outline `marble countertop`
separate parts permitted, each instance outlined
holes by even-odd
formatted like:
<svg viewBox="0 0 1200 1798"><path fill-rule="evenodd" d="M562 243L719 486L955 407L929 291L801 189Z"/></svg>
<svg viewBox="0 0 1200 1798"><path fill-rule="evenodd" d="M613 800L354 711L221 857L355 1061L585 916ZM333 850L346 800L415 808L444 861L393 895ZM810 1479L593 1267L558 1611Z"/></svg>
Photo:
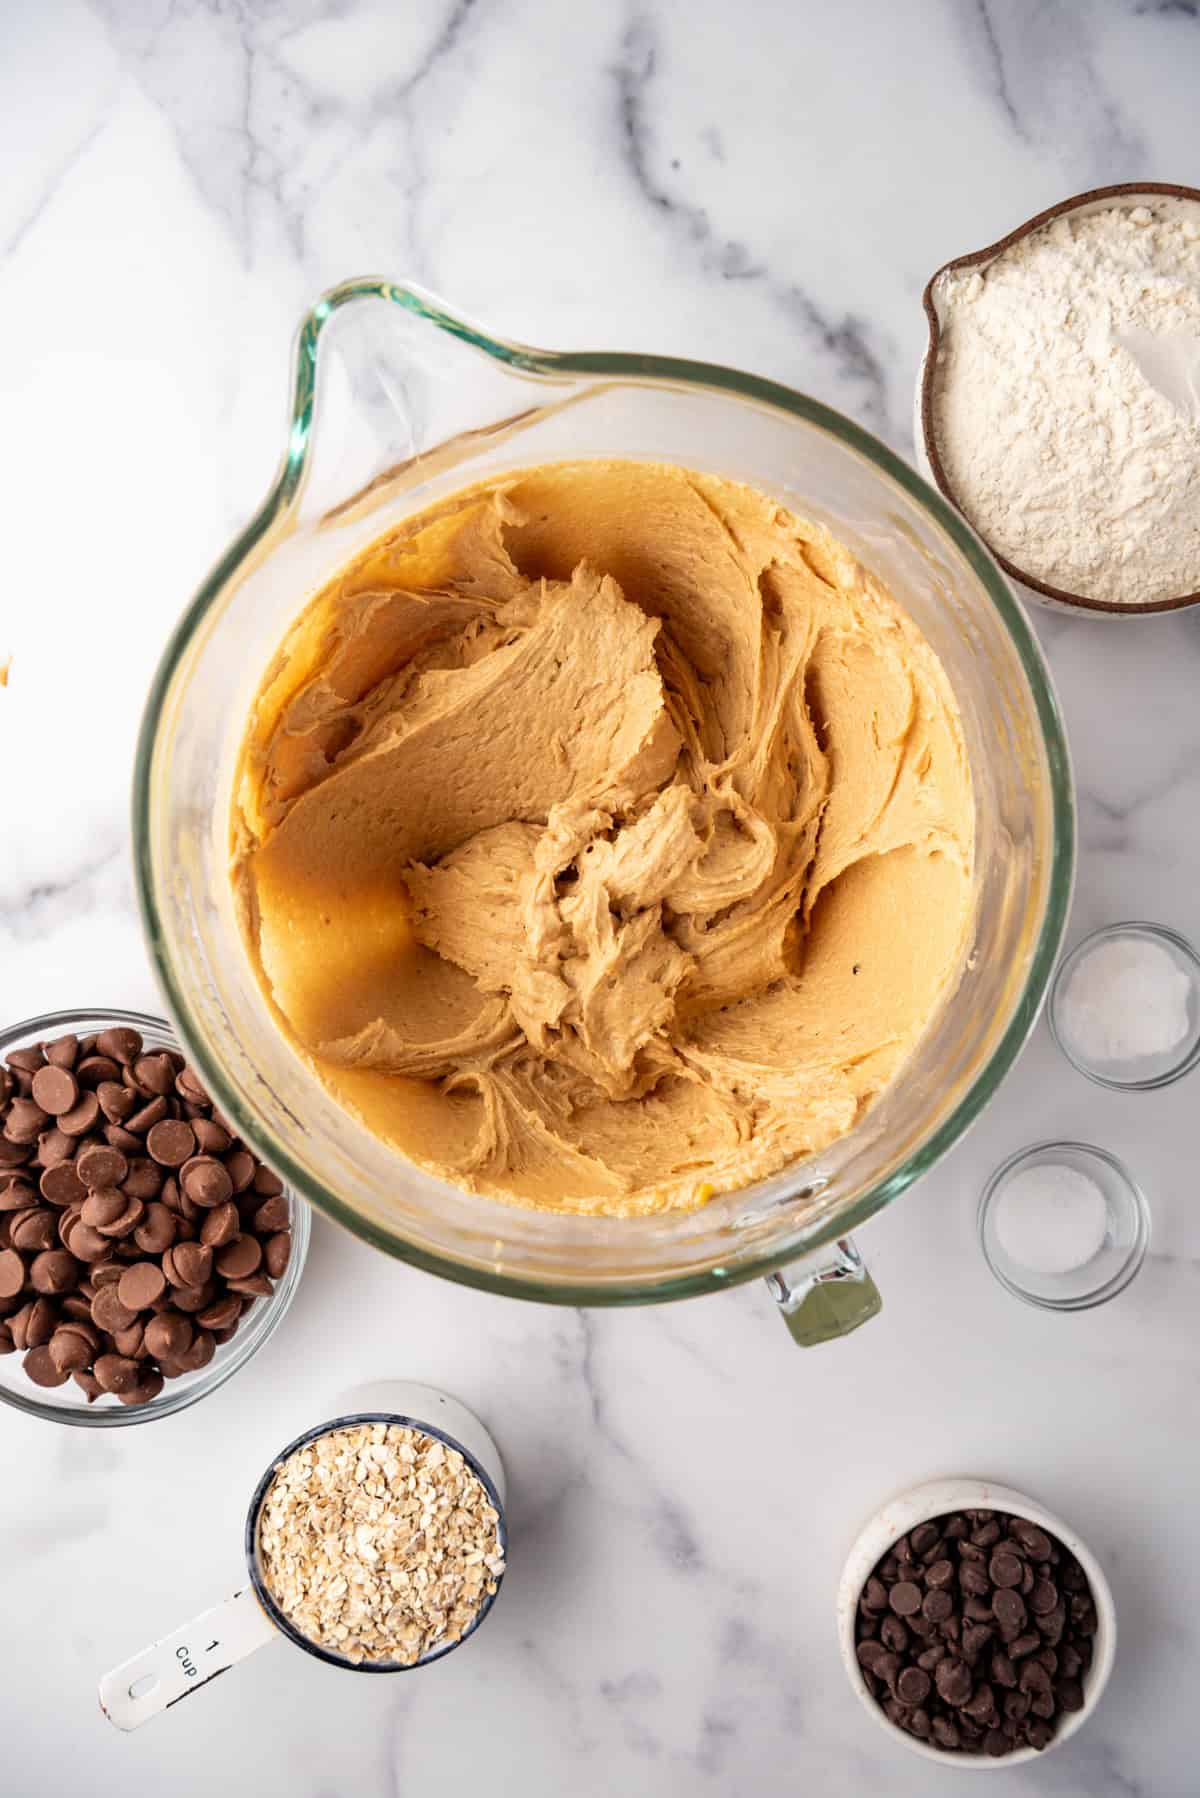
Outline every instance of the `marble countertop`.
<svg viewBox="0 0 1200 1798"><path fill-rule="evenodd" d="M1183 1798L1196 1793L1193 1679L1200 1651L1200 1561L1191 1549L1198 1480L1200 1252L1194 1080L1150 1096L1102 1095L1064 1064L1042 1025L997 1100L965 1143L861 1238L886 1302L882 1317L847 1341L803 1354L791 1348L762 1287L639 1313L556 1311L468 1292L391 1263L318 1217L309 1265L288 1323L238 1379L196 1409L148 1428L98 1434L3 1416L0 1554L5 1599L2 1790L13 1798L86 1787L99 1798L169 1789L174 1798L393 1798L402 1793L736 1794L791 1786L829 1794L974 1792L967 1773L933 1771L868 1724L842 1675L832 1626L835 1580L857 1524L896 1488L936 1473L983 1472L1024 1488L1072 1520L1108 1568L1121 1620L1117 1670L1102 1709L1075 1742L1006 1783L1014 1798ZM302 310L333 280L368 271L416 278L503 332L552 345L659 350L737 364L817 393L906 452L923 283L933 268L1073 190L1134 177L1200 182L1194 103L1200 16L1195 0L724 5L724 0L411 0L53 0L0 17L0 463L9 567L0 604L0 658L14 657L1 703L0 982L6 1019L84 1002L159 1007L131 896L126 812L131 747L149 674L178 610L267 484L280 445L289 337ZM121 1738L95 1708L98 1674L237 1584L243 1507L266 1456L371 1373L423 1378L467 1399L494 1428L511 1473L512 1571L493 1619L465 1651L414 1679L364 1680L330 1671L281 1642L138 1735ZM1200 617L1116 625L1038 615L1069 722L1080 787L1082 855L1071 938L1108 919L1140 915L1200 934ZM1149 1192L1155 1241L1140 1280L1110 1308L1063 1319L1020 1306L991 1281L975 1245L975 1198L999 1159L1047 1134L1094 1140L1126 1158Z"/></svg>

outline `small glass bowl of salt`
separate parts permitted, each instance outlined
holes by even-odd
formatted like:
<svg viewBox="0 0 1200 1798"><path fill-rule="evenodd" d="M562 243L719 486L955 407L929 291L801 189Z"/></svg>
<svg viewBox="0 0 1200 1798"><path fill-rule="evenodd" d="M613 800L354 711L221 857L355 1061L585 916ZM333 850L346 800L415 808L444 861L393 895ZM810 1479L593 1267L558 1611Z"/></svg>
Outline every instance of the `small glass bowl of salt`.
<svg viewBox="0 0 1200 1798"><path fill-rule="evenodd" d="M1080 942L1059 966L1050 995L1049 1022L1055 1041L1075 1068L1095 1082L1117 1090L1148 1090L1168 1085L1200 1062L1200 957L1183 937L1166 927L1143 922L1122 922L1102 928Z"/></svg>
<svg viewBox="0 0 1200 1798"><path fill-rule="evenodd" d="M1140 1270L1150 1239L1150 1214L1147 1199L1122 1163L1102 1149L1075 1142L1046 1142L1018 1152L995 1171L982 1196L977 1219L981 1244L989 1269L1008 1291L1028 1302L1050 1310L1078 1311L1104 1303L1125 1289Z"/></svg>

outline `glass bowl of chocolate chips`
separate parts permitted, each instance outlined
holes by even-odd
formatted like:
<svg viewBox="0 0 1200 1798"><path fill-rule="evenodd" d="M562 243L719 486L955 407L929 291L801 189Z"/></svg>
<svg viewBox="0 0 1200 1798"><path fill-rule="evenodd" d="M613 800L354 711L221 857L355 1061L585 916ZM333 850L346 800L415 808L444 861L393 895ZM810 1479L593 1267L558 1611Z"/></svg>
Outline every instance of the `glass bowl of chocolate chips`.
<svg viewBox="0 0 1200 1798"><path fill-rule="evenodd" d="M50 1014L0 1030L0 1401L58 1423L111 1428L176 1413L218 1388L251 1358L278 1326L294 1295L308 1250L309 1211L231 1131L190 1069L165 1021L138 1013L98 1010Z"/></svg>
<svg viewBox="0 0 1200 1798"><path fill-rule="evenodd" d="M1116 1643L1116 1614L1107 1578L1091 1551L1064 1522L1011 1488L975 1479L942 1479L909 1490L878 1511L861 1532L845 1565L838 1596L838 1628L843 1661L859 1700L895 1739L927 1758L984 1770L1032 1760L1072 1736L1095 1708L1111 1673Z"/></svg>

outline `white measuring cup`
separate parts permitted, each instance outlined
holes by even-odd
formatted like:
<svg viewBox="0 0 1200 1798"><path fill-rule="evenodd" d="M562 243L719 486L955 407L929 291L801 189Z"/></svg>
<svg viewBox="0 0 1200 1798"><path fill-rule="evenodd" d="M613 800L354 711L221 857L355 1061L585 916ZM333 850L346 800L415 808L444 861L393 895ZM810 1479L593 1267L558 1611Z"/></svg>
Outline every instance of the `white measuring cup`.
<svg viewBox="0 0 1200 1798"><path fill-rule="evenodd" d="M435 1647L417 1662L351 1661L303 1637L278 1607L263 1578L259 1542L259 1513L280 1461L329 1432L368 1423L394 1424L418 1430L457 1450L482 1484L498 1514L497 1532L502 1556L507 1554L504 1469L498 1448L484 1424L461 1402L431 1387L409 1382L385 1382L360 1388L343 1400L345 1412L303 1433L274 1456L255 1489L247 1511L244 1544L250 1583L105 1674L97 1687L101 1710L117 1728L130 1732L193 1693L261 1647L283 1636L312 1656L340 1668L363 1673L409 1672L444 1657L474 1634L494 1603L496 1592L486 1596L474 1620L460 1638Z"/></svg>

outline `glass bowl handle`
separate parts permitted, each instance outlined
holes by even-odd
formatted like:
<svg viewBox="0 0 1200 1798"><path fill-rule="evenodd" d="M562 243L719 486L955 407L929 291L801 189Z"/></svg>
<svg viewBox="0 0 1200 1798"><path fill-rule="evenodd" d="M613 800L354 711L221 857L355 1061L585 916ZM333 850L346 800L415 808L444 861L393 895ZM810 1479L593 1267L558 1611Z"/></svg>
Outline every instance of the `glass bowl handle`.
<svg viewBox="0 0 1200 1798"><path fill-rule="evenodd" d="M847 1335L877 1315L883 1306L881 1296L854 1242L848 1237L838 1240L829 1251L798 1260L768 1276L766 1282L781 1311L792 1338L799 1346L806 1347Z"/></svg>
<svg viewBox="0 0 1200 1798"><path fill-rule="evenodd" d="M102 1713L120 1730L131 1731L194 1692L269 1641L279 1639L279 1633L261 1606L249 1585L151 1645L103 1676L97 1690Z"/></svg>

